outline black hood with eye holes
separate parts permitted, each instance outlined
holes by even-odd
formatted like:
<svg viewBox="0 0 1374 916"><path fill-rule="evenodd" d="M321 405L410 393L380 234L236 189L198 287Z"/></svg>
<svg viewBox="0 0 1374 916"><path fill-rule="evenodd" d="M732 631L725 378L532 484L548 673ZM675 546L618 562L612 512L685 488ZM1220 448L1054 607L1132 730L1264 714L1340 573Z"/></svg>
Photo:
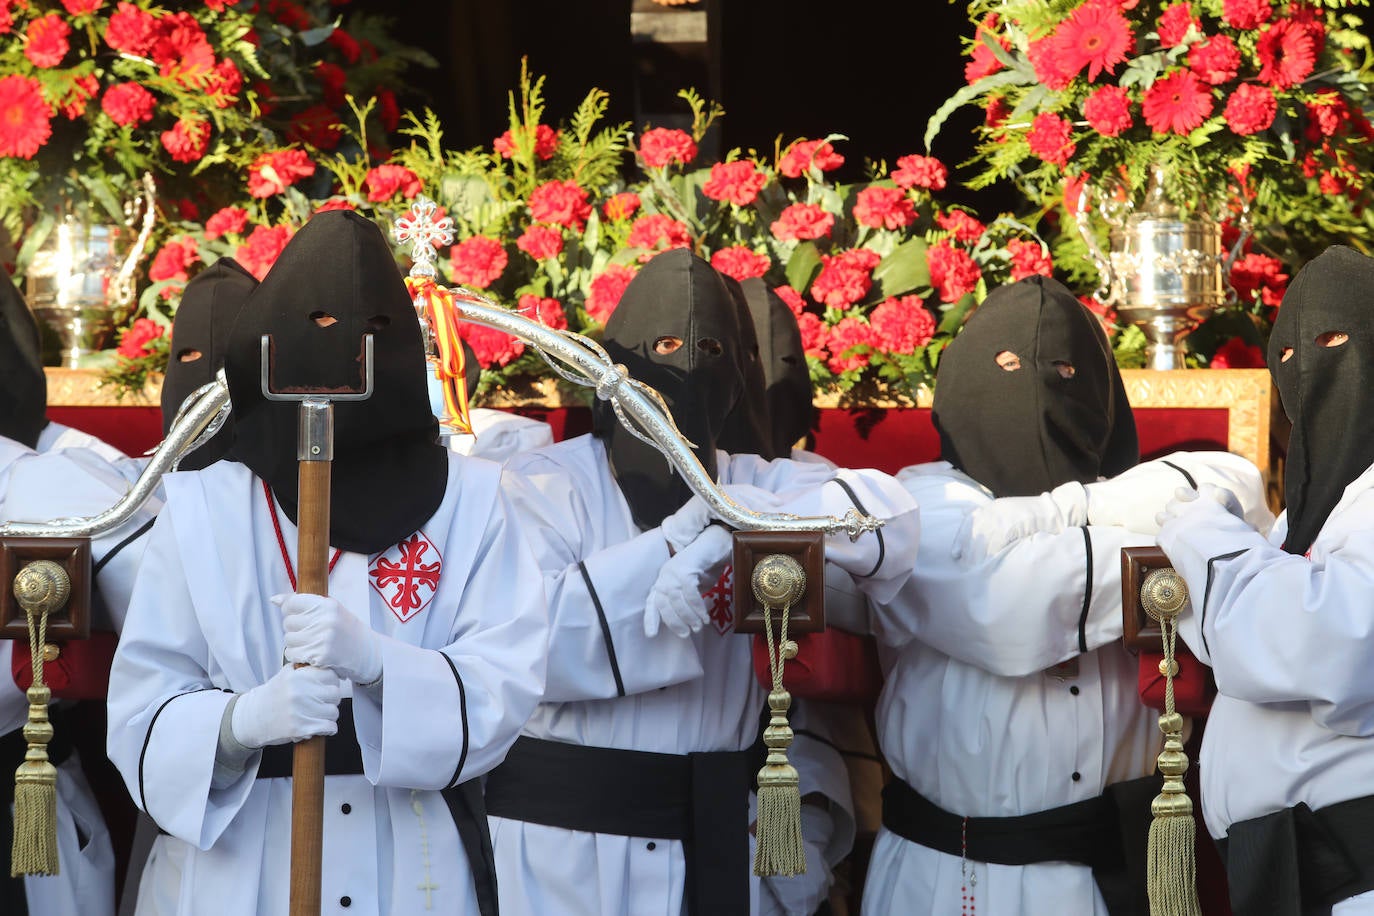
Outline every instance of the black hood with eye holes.
<svg viewBox="0 0 1374 916"><path fill-rule="evenodd" d="M1289 528L1284 548L1293 554L1304 555L1349 485L1374 463L1374 296L1374 260L1347 247L1334 245L1302 268L1286 291L1271 334L1268 353L1269 367L1285 411L1292 424L1285 466L1285 498ZM1324 346L1326 336L1335 333L1349 335L1345 343L1332 347ZM1291 356L1285 361L1282 353L1291 348Z"/></svg>
<svg viewBox="0 0 1374 916"><path fill-rule="evenodd" d="M765 414L768 418L775 456L787 457L796 443L810 433L814 416L813 391L800 331L795 315L783 300L761 278L751 278L741 283L758 341L766 386Z"/></svg>
<svg viewBox="0 0 1374 916"><path fill-rule="evenodd" d="M1071 481L1089 482L1121 473L1140 460L1135 424L1109 344L1097 320L1066 287L1052 279L1036 276L993 290L939 360L932 418L941 438L942 456L1000 497L1034 495ZM1009 372L997 364L997 355L1006 350L1018 355L1022 368ZM1061 376L1060 363L1073 366L1072 378Z"/></svg>
<svg viewBox="0 0 1374 916"><path fill-rule="evenodd" d="M659 390L683 434L694 444L697 457L713 479L717 473L716 449L727 418L743 395L745 383L738 307L719 274L708 263L685 249L672 249L653 258L636 274L607 323L602 342L614 362L624 364L632 377ZM599 400L593 408L593 433L605 442L612 471L637 523L644 531L655 527L685 503L692 492L661 454L622 428L610 404ZM680 338L683 346L669 354L656 353L655 342L665 338Z"/></svg>
<svg viewBox="0 0 1374 916"><path fill-rule="evenodd" d="M271 384L276 391L346 392L362 389L364 336L373 335L375 392L365 401L335 403L330 536L332 546L366 555L383 551L420 528L442 502L447 479L447 452L437 441L437 422L430 410L423 345L416 313L385 237L376 225L352 211L327 211L312 218L290 241L263 282L250 297L233 330L225 367L236 417L231 455L268 483L292 521L296 519L298 489L297 442L298 402L265 400L260 389L260 338L271 336Z"/></svg>
<svg viewBox="0 0 1374 916"><path fill-rule="evenodd" d="M186 398L199 388L211 382L224 363L233 326L248 297L258 285L258 281L232 258L225 257L199 273L186 286L173 321L168 367L161 388L161 405L164 435L169 431L179 409ZM232 436L232 414L219 432L195 451L183 457L178 465L181 470L199 470L218 460L228 450Z"/></svg>
<svg viewBox="0 0 1374 916"><path fill-rule="evenodd" d="M723 274L722 279L736 303L741 337L741 354L743 361L744 391L739 401L726 420L718 442L718 447L730 454L754 454L770 460L788 453L775 450L772 431L768 422L766 371L761 358L761 348L744 290L740 282Z"/></svg>
<svg viewBox="0 0 1374 916"><path fill-rule="evenodd" d="M0 281L0 383L3 387L3 398L0 402L0 434L34 449L46 422L46 378L44 373L40 332L35 317L8 275L0 270L3 277Z"/></svg>

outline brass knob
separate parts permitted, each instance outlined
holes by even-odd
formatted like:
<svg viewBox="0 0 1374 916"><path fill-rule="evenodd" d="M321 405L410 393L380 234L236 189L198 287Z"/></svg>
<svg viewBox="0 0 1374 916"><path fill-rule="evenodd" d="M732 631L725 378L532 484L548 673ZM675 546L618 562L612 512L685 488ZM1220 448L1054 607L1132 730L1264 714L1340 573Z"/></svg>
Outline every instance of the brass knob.
<svg viewBox="0 0 1374 916"><path fill-rule="evenodd" d="M71 593L71 582L66 570L56 562L49 560L36 560L25 565L15 576L13 583L13 592L19 604L30 617L54 613L64 607Z"/></svg>
<svg viewBox="0 0 1374 916"><path fill-rule="evenodd" d="M1153 569L1145 578L1141 586L1141 603L1148 616L1156 621L1174 618L1180 614L1188 600L1188 590L1185 580L1171 567Z"/></svg>
<svg viewBox="0 0 1374 916"><path fill-rule="evenodd" d="M765 607L789 607L799 600L805 589L806 579L802 566L792 557L780 554L770 554L758 562L752 575L752 585L755 597Z"/></svg>

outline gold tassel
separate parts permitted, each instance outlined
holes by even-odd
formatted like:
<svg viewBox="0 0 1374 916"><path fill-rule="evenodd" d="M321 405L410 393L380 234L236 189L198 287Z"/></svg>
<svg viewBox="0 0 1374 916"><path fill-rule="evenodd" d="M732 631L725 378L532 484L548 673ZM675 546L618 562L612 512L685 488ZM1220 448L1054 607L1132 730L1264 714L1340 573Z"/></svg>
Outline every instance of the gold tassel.
<svg viewBox="0 0 1374 916"><path fill-rule="evenodd" d="M53 735L53 727L48 718L48 708L52 693L43 680L44 653L48 615L65 604L70 592L70 584L65 571L55 562L43 560L28 564L14 579L14 592L27 617L34 680L26 695L29 701L28 721L22 730L28 746L24 760L16 771L14 822L11 869L12 878L27 875L58 875L59 859L57 844L56 787L57 768L48 760L47 746Z"/></svg>
<svg viewBox="0 0 1374 916"><path fill-rule="evenodd" d="M787 716L792 698L783 685L783 667L786 660L796 656L797 645L787 637L790 608L805 588L805 575L800 565L789 556L771 555L758 562L753 575L753 591L764 609L765 629L772 686L768 699L771 717L762 737L768 750L766 762L758 774L755 875L763 877L780 875L789 876L806 873L806 859L802 836L798 771L788 762L787 750L794 738ZM773 626L773 611L781 606L780 632L775 644Z"/></svg>
<svg viewBox="0 0 1374 916"><path fill-rule="evenodd" d="M1151 807L1153 817L1147 843L1147 885L1151 916L1201 916L1196 884L1195 827L1192 802L1182 781L1189 765L1182 738L1184 719L1175 709L1173 680L1178 671L1175 655L1177 636L1177 618L1187 599L1187 588L1181 577L1172 569L1156 569L1149 574L1142 585L1142 604L1148 615L1160 622L1164 657L1159 669L1166 679L1164 714L1160 716L1159 727L1164 736L1164 747L1157 759L1159 772L1164 776L1161 794L1153 800Z"/></svg>

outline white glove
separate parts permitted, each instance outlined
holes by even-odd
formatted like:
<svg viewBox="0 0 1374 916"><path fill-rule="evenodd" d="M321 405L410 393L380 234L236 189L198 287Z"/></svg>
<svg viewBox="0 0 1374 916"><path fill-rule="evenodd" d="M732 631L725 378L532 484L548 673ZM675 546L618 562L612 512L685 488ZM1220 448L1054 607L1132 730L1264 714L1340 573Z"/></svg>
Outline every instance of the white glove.
<svg viewBox="0 0 1374 916"><path fill-rule="evenodd" d="M1177 488L1174 497L1157 516L1157 523L1162 528L1166 523L1183 518L1214 503L1220 505L1238 519L1245 520L1245 511L1239 499L1228 489L1211 484L1203 484L1196 490L1187 487Z"/></svg>
<svg viewBox="0 0 1374 916"><path fill-rule="evenodd" d="M1275 521L1267 503L1264 481L1260 472L1250 460L1226 452L1180 452L1169 455L1165 458L1187 471L1194 479L1193 487L1199 489L1208 483L1230 491L1243 511L1236 514L1259 532L1266 533Z"/></svg>
<svg viewBox="0 0 1374 916"><path fill-rule="evenodd" d="M240 695L234 706L230 726L234 739L244 746L252 748L284 744L319 735L334 735L337 731L338 708L342 693L341 681L332 671L309 667L295 668L288 664L266 682Z"/></svg>
<svg viewBox="0 0 1374 916"><path fill-rule="evenodd" d="M998 553L1011 544L1034 534L1056 534L1083 524L1087 518L1087 498L1084 486L1076 482L1069 482L1037 496L998 498L973 510L965 520L952 550L953 558L976 562Z"/></svg>
<svg viewBox="0 0 1374 916"><path fill-rule="evenodd" d="M707 526L711 521L712 517L706 503L699 497L694 495L677 511L666 517L660 525L660 531L674 553L682 550L696 538Z"/></svg>
<svg viewBox="0 0 1374 916"><path fill-rule="evenodd" d="M308 593L273 596L272 601L282 609L285 634L285 657L287 661L331 669L340 676L361 685L371 685L382 677L382 654L379 634L332 598Z"/></svg>
<svg viewBox="0 0 1374 916"><path fill-rule="evenodd" d="M1139 534L1157 534L1156 517L1178 488L1188 486L1188 479L1182 471L1168 464L1162 458L1140 464L1112 478L1086 485L1087 497L1087 517L1090 525L1120 527Z"/></svg>
<svg viewBox="0 0 1374 916"><path fill-rule="evenodd" d="M701 629L710 617L704 593L718 580L731 555L733 540L729 531L719 525L709 525L696 539L677 552L661 569L646 601L644 627L646 636L651 638L657 635L661 623L677 636L684 637Z"/></svg>

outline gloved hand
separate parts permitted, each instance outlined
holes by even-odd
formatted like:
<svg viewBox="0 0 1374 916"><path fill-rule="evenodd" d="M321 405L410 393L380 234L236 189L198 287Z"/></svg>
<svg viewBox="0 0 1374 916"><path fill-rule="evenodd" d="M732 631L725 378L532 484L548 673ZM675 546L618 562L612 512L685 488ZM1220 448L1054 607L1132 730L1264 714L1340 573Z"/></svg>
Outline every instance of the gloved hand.
<svg viewBox="0 0 1374 916"><path fill-rule="evenodd" d="M234 738L242 745L252 748L284 744L319 735L334 735L337 731L338 708L342 693L341 683L337 675L327 669L306 667L296 668L288 664L264 683L239 696L233 710L230 726Z"/></svg>
<svg viewBox="0 0 1374 916"><path fill-rule="evenodd" d="M976 563L1001 551L1011 544L1034 534L1055 534L1083 524L1087 517L1087 499L1084 485L1071 481L1037 496L997 498L973 510L966 519L952 548L952 557Z"/></svg>
<svg viewBox="0 0 1374 916"><path fill-rule="evenodd" d="M1232 493L1243 511L1236 514L1259 532L1267 533L1275 520L1266 500L1266 491L1262 475L1252 462L1240 456L1225 452L1176 452L1163 459L1178 465L1190 474L1195 482L1189 486L1198 489L1207 484L1213 484Z"/></svg>
<svg viewBox="0 0 1374 916"><path fill-rule="evenodd" d="M285 634L285 656L287 661L332 669L335 673L360 685L373 685L382 675L382 655L379 635L331 597L303 593L273 596L272 601L282 609Z"/></svg>
<svg viewBox="0 0 1374 916"><path fill-rule="evenodd" d="M1214 503L1220 505L1238 519L1245 520L1245 511L1236 495L1226 488L1210 484L1203 484L1196 490L1187 487L1177 488L1174 497L1157 516L1157 523L1161 528L1168 522L1183 518Z"/></svg>
<svg viewBox="0 0 1374 916"><path fill-rule="evenodd" d="M674 554L681 551L697 537L713 519L706 504L700 497L694 495L678 510L664 519L659 529Z"/></svg>
<svg viewBox="0 0 1374 916"><path fill-rule="evenodd" d="M1090 525L1121 527L1138 534L1157 534L1156 517L1178 488L1189 486L1188 479L1183 472L1160 459L1138 465L1110 479L1087 484L1087 517Z"/></svg>
<svg viewBox="0 0 1374 916"><path fill-rule="evenodd" d="M719 578L731 555L733 540L729 531L718 525L709 525L697 538L680 550L663 565L646 601L644 624L646 637L655 637L661 624L680 637L699 631L710 617L704 594Z"/></svg>

